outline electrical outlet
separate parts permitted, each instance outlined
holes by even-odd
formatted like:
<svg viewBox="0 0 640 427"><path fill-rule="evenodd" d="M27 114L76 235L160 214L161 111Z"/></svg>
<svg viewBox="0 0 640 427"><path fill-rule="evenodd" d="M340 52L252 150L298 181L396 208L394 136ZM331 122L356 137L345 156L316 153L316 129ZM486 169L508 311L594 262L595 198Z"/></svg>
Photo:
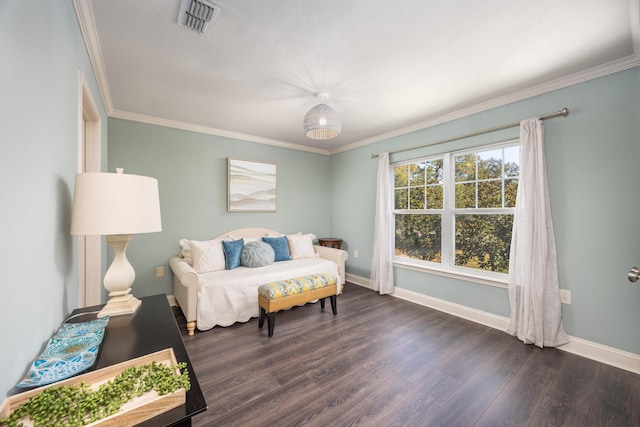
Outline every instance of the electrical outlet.
<svg viewBox="0 0 640 427"><path fill-rule="evenodd" d="M164 277L165 273L164 268L164 266L158 266L156 269L156 277Z"/></svg>
<svg viewBox="0 0 640 427"><path fill-rule="evenodd" d="M571 291L563 289L560 289L560 295L561 303L566 304L571 304Z"/></svg>
<svg viewBox="0 0 640 427"><path fill-rule="evenodd" d="M354 251L354 258L358 258L359 257L359 253L357 249L355 250Z"/></svg>

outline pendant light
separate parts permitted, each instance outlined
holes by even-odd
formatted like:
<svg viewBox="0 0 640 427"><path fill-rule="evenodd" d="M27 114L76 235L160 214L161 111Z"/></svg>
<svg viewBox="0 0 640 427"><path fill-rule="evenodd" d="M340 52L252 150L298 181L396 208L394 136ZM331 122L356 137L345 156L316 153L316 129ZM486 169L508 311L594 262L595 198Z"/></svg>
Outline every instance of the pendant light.
<svg viewBox="0 0 640 427"><path fill-rule="evenodd" d="M327 93L318 93L317 97L321 103L308 110L304 118L304 131L306 136L313 139L331 139L337 137L341 130L341 121L336 111L325 103L328 97Z"/></svg>

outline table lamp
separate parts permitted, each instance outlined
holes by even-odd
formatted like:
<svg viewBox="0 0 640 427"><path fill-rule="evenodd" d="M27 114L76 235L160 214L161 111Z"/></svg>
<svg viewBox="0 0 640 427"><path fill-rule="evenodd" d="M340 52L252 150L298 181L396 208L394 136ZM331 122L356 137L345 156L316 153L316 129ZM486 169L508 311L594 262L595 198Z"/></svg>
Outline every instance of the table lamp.
<svg viewBox="0 0 640 427"><path fill-rule="evenodd" d="M76 175L73 203L71 230L71 235L107 235L107 241L114 251L114 258L104 277L104 286L109 293L110 298L106 305L99 313L97 317L125 315L135 313L142 302L129 293L135 278L135 271L127 259L125 251L132 238L131 234L155 232L162 231L157 179L148 177L123 173L123 169L117 169L117 173L80 173Z"/></svg>

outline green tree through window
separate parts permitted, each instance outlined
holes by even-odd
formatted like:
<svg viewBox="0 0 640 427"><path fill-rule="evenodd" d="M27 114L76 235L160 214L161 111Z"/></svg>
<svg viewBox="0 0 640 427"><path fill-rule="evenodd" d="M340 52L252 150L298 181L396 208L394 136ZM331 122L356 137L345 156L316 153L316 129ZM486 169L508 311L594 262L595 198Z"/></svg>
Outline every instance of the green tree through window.
<svg viewBox="0 0 640 427"><path fill-rule="evenodd" d="M444 269L468 268L496 273L508 273L509 256L513 218L519 175L519 145L512 143L445 155L394 165L394 186L395 258L412 260L429 265L435 264Z"/></svg>

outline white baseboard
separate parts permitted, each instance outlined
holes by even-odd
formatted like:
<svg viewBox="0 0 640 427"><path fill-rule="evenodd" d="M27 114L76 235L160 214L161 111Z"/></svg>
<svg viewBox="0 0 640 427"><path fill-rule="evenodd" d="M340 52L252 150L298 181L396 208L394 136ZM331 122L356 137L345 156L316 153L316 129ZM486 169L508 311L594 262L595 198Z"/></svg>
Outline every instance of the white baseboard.
<svg viewBox="0 0 640 427"><path fill-rule="evenodd" d="M167 295L167 298L170 306L172 307L177 306L177 303L174 295Z"/></svg>
<svg viewBox="0 0 640 427"><path fill-rule="evenodd" d="M600 362L622 369L638 374L640 374L640 355L603 345L576 337L570 337L570 342L558 348L568 352Z"/></svg>
<svg viewBox="0 0 640 427"><path fill-rule="evenodd" d="M370 279L366 278L348 273L346 273L345 276L346 281L352 283L356 284L360 286L372 289L370 285Z"/></svg>
<svg viewBox="0 0 640 427"><path fill-rule="evenodd" d="M463 318L483 325L504 331L508 327L509 319L504 317L440 299L402 288L396 287L392 296ZM576 337L570 337L570 342L557 348L568 352L619 368L635 373L640 375L640 355L610 347ZM369 279L347 273L346 280L351 283L371 289Z"/></svg>
<svg viewBox="0 0 640 427"><path fill-rule="evenodd" d="M431 308L496 329L504 330L508 327L509 319L505 317L500 316L444 300L432 297L412 291L396 287L392 296Z"/></svg>

